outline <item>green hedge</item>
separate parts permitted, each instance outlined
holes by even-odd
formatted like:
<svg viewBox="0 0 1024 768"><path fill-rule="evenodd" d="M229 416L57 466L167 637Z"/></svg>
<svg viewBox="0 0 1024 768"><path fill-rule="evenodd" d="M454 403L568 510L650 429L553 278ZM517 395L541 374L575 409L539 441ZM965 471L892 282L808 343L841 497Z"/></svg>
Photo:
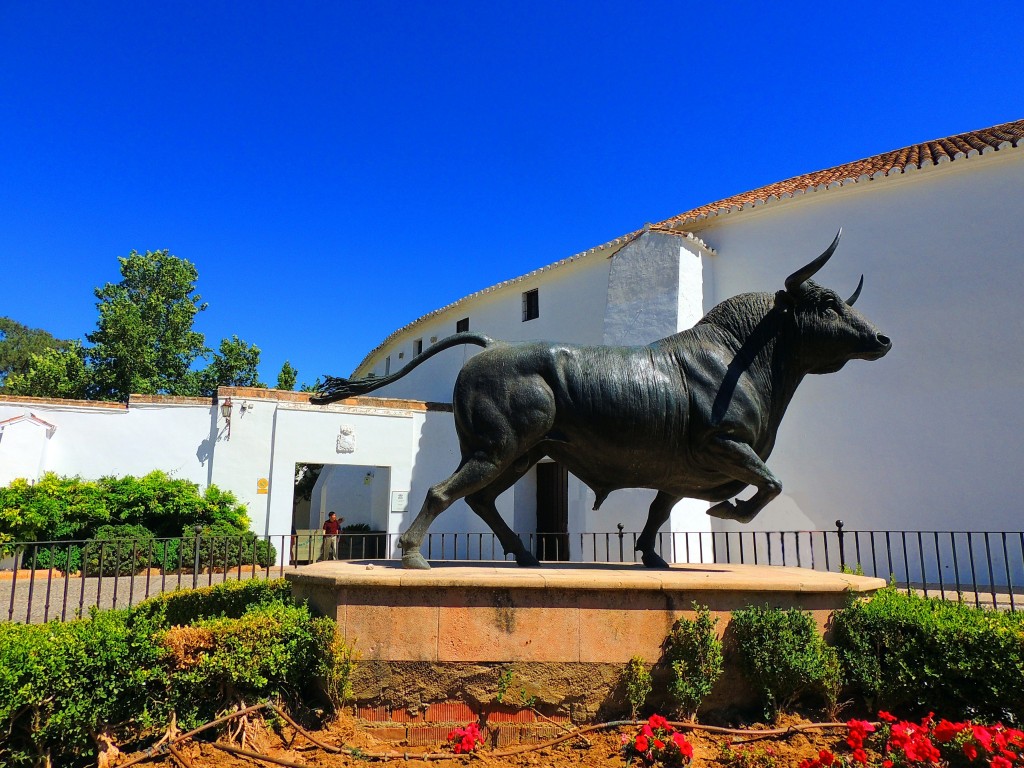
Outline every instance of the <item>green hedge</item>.
<svg viewBox="0 0 1024 768"><path fill-rule="evenodd" d="M134 525L144 527L158 538L179 537L182 531L198 524L208 526L219 524L239 533L249 531L249 519L245 508L232 493L211 486L201 493L196 484L186 480L173 478L159 470L142 477L106 477L94 482L47 473L34 485L19 479L0 489L0 549L10 552L11 544L16 542L86 539L93 537L104 525Z"/></svg>
<svg viewBox="0 0 1024 768"><path fill-rule="evenodd" d="M872 711L882 708L914 716L932 711L946 718L981 718L1019 724L1024 718L1024 616L977 608L959 603L908 595L890 587L875 594L870 600L856 603L833 616L832 637L842 660L850 693L860 697Z"/></svg>
<svg viewBox="0 0 1024 768"><path fill-rule="evenodd" d="M272 695L294 701L329 670L336 638L332 621L313 618L306 607L293 605L285 582L252 581L164 595L129 609L93 612L90 619L40 625L0 624L0 764L18 768L41 764L48 759L53 765L76 766L95 764L94 734L109 732L120 742L158 734L174 711L183 729L214 718L221 709L244 700L249 704Z"/></svg>
<svg viewBox="0 0 1024 768"><path fill-rule="evenodd" d="M742 672L762 699L766 715L774 718L781 710L787 710L802 699L816 700L832 711L837 705L841 680L841 670L835 650L826 644L810 614L796 609L785 610L763 606L738 610L733 613L727 632L732 652L738 656Z"/></svg>

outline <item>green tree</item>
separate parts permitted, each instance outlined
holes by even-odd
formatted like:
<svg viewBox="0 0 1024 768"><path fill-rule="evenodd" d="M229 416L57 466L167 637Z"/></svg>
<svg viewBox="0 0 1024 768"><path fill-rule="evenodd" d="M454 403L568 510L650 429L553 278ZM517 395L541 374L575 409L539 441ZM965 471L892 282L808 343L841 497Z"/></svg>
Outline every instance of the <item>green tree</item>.
<svg viewBox="0 0 1024 768"><path fill-rule="evenodd" d="M65 349L47 348L38 353L32 353L29 357L27 368L24 372L11 372L7 377L3 391L9 394L56 398L77 399L89 398L92 387L92 371L86 360L86 353L79 342L75 341L69 343Z"/></svg>
<svg viewBox="0 0 1024 768"><path fill-rule="evenodd" d="M133 250L127 257L119 258L122 280L95 290L99 315L96 332L87 335L87 340L94 345L89 351L95 374L95 395L100 399L126 399L130 393L188 395L197 394L199 381L192 367L207 351L202 334L193 330L194 316L206 309L195 289L198 272L192 263L172 255L166 250L140 254Z"/></svg>
<svg viewBox="0 0 1024 768"><path fill-rule="evenodd" d="M261 352L259 348L240 339L236 334L229 339L223 339L209 366L198 374L201 384L199 395L212 395L219 386L237 386L260 387L266 386L260 382L258 369Z"/></svg>
<svg viewBox="0 0 1024 768"><path fill-rule="evenodd" d="M0 389L4 386L7 377L11 374L26 374L31 366L33 356L40 355L47 350L66 350L71 342L57 339L46 330L30 328L7 317L0 317Z"/></svg>
<svg viewBox="0 0 1024 768"><path fill-rule="evenodd" d="M297 379L297 371L286 359L278 375L277 380L276 388L283 390L294 390Z"/></svg>

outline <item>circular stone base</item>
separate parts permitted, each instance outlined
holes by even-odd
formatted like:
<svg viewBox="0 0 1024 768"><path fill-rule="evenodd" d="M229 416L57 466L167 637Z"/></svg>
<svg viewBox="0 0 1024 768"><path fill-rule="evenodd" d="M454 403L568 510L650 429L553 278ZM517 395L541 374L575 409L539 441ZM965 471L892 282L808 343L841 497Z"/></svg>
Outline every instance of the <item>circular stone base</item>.
<svg viewBox="0 0 1024 768"><path fill-rule="evenodd" d="M882 579L788 567L715 564L674 565L668 569L649 569L635 564L567 563L522 569L511 563L433 562L431 571L403 570L396 561L326 561L285 573L296 598L308 600L314 611L336 620L346 642L354 645L362 659L383 661L624 663L638 655L652 662L660 657L662 643L679 617L694 617L694 604L708 607L719 618L718 631L723 631L733 610L755 604L810 611L821 629L832 612L845 606L851 594L867 596L886 585Z"/></svg>

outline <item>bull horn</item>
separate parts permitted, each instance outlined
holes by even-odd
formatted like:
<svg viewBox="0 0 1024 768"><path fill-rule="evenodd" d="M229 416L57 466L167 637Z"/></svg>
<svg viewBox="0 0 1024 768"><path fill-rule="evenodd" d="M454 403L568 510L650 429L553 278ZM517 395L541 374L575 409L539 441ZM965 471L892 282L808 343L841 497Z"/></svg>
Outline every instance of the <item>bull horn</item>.
<svg viewBox="0 0 1024 768"><path fill-rule="evenodd" d="M802 284L820 270L833 254L838 244L842 234L841 227L832 243L821 255L804 267L796 271L786 279L785 284L787 291L791 293L797 292Z"/></svg>
<svg viewBox="0 0 1024 768"><path fill-rule="evenodd" d="M865 276L861 275L858 285L856 289L849 299L846 300L846 304L849 306L853 306L857 299L858 299L862 289L864 281L864 277Z"/></svg>

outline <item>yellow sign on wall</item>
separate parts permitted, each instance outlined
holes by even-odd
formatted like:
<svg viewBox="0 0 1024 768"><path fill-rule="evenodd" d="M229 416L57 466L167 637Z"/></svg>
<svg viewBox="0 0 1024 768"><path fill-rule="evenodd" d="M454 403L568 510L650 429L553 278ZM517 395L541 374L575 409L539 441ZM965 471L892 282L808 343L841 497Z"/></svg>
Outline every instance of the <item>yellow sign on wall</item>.
<svg viewBox="0 0 1024 768"><path fill-rule="evenodd" d="M259 478L257 481L257 495L264 495L268 494L269 484L269 480L266 478Z"/></svg>

